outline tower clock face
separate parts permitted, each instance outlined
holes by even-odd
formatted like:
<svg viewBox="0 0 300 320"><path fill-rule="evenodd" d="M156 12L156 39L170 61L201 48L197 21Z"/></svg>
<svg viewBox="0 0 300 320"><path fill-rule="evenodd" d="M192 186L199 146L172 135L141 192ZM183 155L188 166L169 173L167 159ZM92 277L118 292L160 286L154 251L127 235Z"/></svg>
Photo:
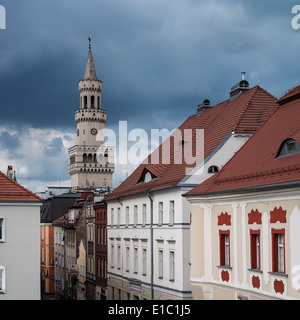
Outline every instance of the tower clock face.
<svg viewBox="0 0 300 320"><path fill-rule="evenodd" d="M91 128L91 134L96 135L97 133L97 129L93 128L92 130Z"/></svg>

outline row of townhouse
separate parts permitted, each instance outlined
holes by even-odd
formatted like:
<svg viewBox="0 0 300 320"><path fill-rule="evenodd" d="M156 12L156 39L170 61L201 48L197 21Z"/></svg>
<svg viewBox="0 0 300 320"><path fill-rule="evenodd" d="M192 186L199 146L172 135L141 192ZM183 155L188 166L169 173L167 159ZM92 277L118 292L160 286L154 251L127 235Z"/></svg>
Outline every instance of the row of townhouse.
<svg viewBox="0 0 300 320"><path fill-rule="evenodd" d="M40 249L39 245L40 233L39 216L40 218L40 209L43 199L20 185L13 177L0 172L0 300L38 300L41 298L40 277Z"/></svg>
<svg viewBox="0 0 300 320"><path fill-rule="evenodd" d="M90 192L69 193L53 197L45 201L41 210L41 248L42 252L41 267L43 283L43 293L55 295L59 299L95 300L96 299L101 300L106 299L106 272L107 268L106 231L106 205L103 199L105 195L90 191ZM47 254L44 254L44 248L48 248ZM45 263L50 260L50 264Z"/></svg>
<svg viewBox="0 0 300 320"><path fill-rule="evenodd" d="M198 242L191 239L191 205L184 195L198 185L207 181L223 167L245 144L278 107L277 99L259 86L250 88L243 72L242 80L232 87L228 99L214 106L206 99L198 105L196 114L191 116L151 154L145 160L130 176L107 197L108 227L108 299L150 299L155 300L164 299L191 299L196 297L192 289L190 280L193 263L190 253L193 247L196 251ZM195 235L200 238L204 235L195 231Z"/></svg>
<svg viewBox="0 0 300 320"><path fill-rule="evenodd" d="M232 88L229 99L213 107L209 106L208 99L198 106L197 114L187 119L179 129L181 133L186 129L204 129L203 158L191 168L191 163L179 163L174 160L188 150L195 150L196 133L189 139L182 134L171 136L152 154L113 192L107 198L108 228L108 299L186 299L291 300L300 298L300 258L299 251L300 203L299 199L300 173L300 86L295 87L278 100L258 86L250 88L244 78ZM165 145L170 146L170 162L165 162L166 155L163 151ZM151 163L151 157L160 161Z"/></svg>

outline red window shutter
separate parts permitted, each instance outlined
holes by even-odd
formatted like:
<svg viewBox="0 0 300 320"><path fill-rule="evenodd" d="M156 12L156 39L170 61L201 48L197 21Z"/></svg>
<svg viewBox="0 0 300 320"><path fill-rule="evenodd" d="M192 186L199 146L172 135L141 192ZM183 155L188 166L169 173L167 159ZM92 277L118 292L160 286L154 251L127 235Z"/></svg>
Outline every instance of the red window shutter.
<svg viewBox="0 0 300 320"><path fill-rule="evenodd" d="M272 266L273 272L277 272L278 270L278 235L272 229Z"/></svg>

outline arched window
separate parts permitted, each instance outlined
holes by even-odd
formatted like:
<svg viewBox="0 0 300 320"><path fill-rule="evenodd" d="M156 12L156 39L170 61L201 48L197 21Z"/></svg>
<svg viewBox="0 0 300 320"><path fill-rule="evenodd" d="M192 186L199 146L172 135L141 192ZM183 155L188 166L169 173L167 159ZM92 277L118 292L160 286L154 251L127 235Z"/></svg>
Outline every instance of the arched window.
<svg viewBox="0 0 300 320"><path fill-rule="evenodd" d="M93 96L91 96L91 108L95 108L95 97Z"/></svg>
<svg viewBox="0 0 300 320"><path fill-rule="evenodd" d="M87 161L87 155L85 152L83 155L83 162L86 163Z"/></svg>
<svg viewBox="0 0 300 320"><path fill-rule="evenodd" d="M84 96L84 109L87 109L87 96Z"/></svg>
<svg viewBox="0 0 300 320"><path fill-rule="evenodd" d="M208 173L215 173L219 171L219 168L216 166L210 166L208 169Z"/></svg>
<svg viewBox="0 0 300 320"><path fill-rule="evenodd" d="M97 99L98 101L98 106L97 104L99 110L100 108L100 98L99 95Z"/></svg>
<svg viewBox="0 0 300 320"><path fill-rule="evenodd" d="M93 160L93 156L94 155L90 154L88 156L88 162L90 162L90 164Z"/></svg>

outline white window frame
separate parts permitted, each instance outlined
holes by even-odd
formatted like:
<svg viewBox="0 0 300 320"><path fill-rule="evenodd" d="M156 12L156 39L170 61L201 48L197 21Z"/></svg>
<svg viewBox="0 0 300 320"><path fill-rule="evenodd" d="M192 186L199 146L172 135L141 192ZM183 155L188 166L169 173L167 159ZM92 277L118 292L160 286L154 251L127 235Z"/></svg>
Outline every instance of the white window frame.
<svg viewBox="0 0 300 320"><path fill-rule="evenodd" d="M169 203L169 225L173 226L174 222L175 205L175 204L174 200L171 200Z"/></svg>
<svg viewBox="0 0 300 320"><path fill-rule="evenodd" d="M147 208L146 204L143 204L143 226L145 226L147 222Z"/></svg>
<svg viewBox="0 0 300 320"><path fill-rule="evenodd" d="M134 205L134 226L137 226L138 222L138 206L136 205Z"/></svg>
<svg viewBox="0 0 300 320"><path fill-rule="evenodd" d="M147 273L147 249L143 248L143 270L142 274L145 276Z"/></svg>
<svg viewBox="0 0 300 320"><path fill-rule="evenodd" d="M2 242L3 244L6 240L6 218L4 217L0 217L0 226L1 230L0 237L0 243Z"/></svg>
<svg viewBox="0 0 300 320"><path fill-rule="evenodd" d="M129 206L126 206L126 227L128 227L129 223Z"/></svg>
<svg viewBox="0 0 300 320"><path fill-rule="evenodd" d="M138 272L138 248L134 248L134 273L137 274Z"/></svg>
<svg viewBox="0 0 300 320"><path fill-rule="evenodd" d="M5 294L6 292L6 271L5 267L0 265L0 281L1 279L0 284L0 294Z"/></svg>
<svg viewBox="0 0 300 320"><path fill-rule="evenodd" d="M159 202L158 205L158 225L162 225L163 223L163 202Z"/></svg>
<svg viewBox="0 0 300 320"><path fill-rule="evenodd" d="M163 279L163 250L159 249L158 252L158 277L159 279Z"/></svg>
<svg viewBox="0 0 300 320"><path fill-rule="evenodd" d="M170 281L174 281L175 279L175 252L173 251L169 251L169 279Z"/></svg>

